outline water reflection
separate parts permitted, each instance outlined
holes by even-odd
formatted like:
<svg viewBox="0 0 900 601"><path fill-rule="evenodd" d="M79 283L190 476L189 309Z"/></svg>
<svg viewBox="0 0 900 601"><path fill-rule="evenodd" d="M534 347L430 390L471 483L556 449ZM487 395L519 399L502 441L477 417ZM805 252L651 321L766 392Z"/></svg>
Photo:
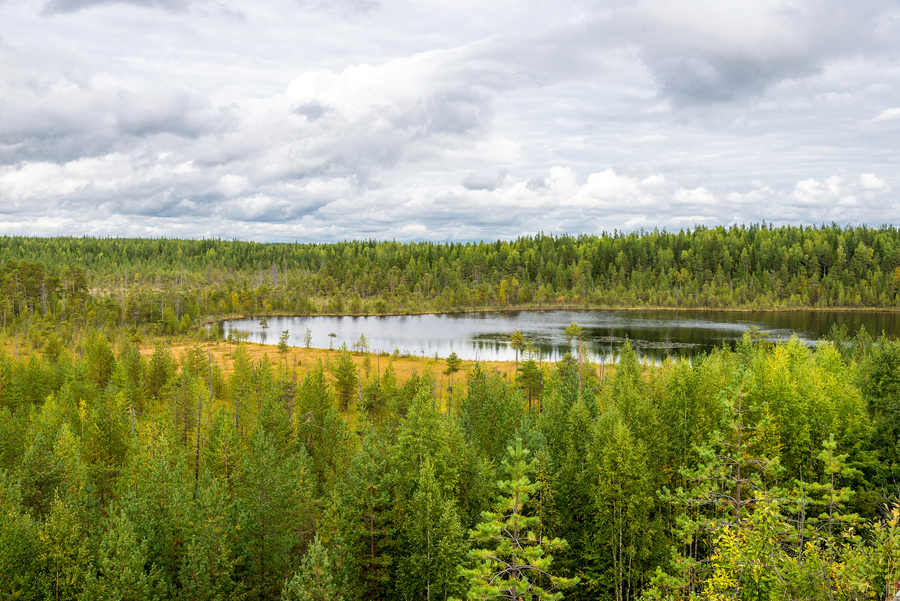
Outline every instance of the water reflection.
<svg viewBox="0 0 900 601"><path fill-rule="evenodd" d="M803 343L811 344L825 336L833 325L844 325L851 333L863 326L874 335L896 336L900 329L900 313L827 311L758 312L646 311L548 311L402 316L338 317L269 317L266 328L256 319L225 321L225 332L247 332L249 341L275 344L278 337L267 333L289 331L289 345L303 347L306 328L310 330L313 347L328 348L333 341L335 349L345 342L350 349L364 334L369 350L412 355L445 357L455 351L461 358L475 360L514 360L515 352L510 345L510 334L518 329L544 359L554 361L575 348L575 344L568 345L564 329L572 322L581 325L584 344L595 359L614 360L627 339L642 357L658 362L670 356L691 357L719 346L733 347L747 329L754 327L774 341L788 339L795 334Z"/></svg>

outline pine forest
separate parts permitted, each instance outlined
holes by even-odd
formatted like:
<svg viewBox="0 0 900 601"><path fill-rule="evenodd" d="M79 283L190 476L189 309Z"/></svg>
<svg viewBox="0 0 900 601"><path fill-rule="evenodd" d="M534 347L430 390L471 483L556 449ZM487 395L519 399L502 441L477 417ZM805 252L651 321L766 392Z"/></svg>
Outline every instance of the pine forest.
<svg viewBox="0 0 900 601"><path fill-rule="evenodd" d="M258 345L223 335L220 320L236 316L397 314L571 308L830 309L900 310L900 232L894 227L774 227L764 224L742 227L569 236L542 235L489 243L346 242L327 244L270 244L217 240L2 237L0 250L0 598L12 600L494 600L895 600L900 573L900 343L878 332L835 330L813 347L748 331L736 347L650 365L627 346L613 366L586 353L573 323L571 352L555 363L539 359L528 340L509 332L521 354L507 365L369 352L364 344L333 349Z"/></svg>

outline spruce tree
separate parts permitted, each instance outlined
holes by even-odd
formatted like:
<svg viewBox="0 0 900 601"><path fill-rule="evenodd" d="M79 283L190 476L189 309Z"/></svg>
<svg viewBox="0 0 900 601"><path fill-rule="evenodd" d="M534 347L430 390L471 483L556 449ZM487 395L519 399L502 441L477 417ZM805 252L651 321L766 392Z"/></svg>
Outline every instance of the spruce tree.
<svg viewBox="0 0 900 601"><path fill-rule="evenodd" d="M257 428L252 436L250 448L245 455L236 504L240 533L237 543L238 564L236 576L246 584L248 594L255 599L278 599L285 580L292 572L294 556L303 540L302 533L311 530L311 483L307 482L309 456L303 451L296 453L276 446L275 439L261 428Z"/></svg>

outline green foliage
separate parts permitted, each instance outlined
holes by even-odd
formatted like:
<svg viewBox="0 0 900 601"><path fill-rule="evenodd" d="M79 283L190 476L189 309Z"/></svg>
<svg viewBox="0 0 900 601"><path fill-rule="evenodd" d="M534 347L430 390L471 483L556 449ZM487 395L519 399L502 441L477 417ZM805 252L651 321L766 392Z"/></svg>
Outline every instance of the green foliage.
<svg viewBox="0 0 900 601"><path fill-rule="evenodd" d="M91 557L88 547L88 530L82 522L80 512L70 504L57 497L53 501L50 512L40 531L40 554L37 567L40 578L40 590L45 598L68 600L77 600L83 589L86 577L91 570Z"/></svg>
<svg viewBox="0 0 900 601"><path fill-rule="evenodd" d="M295 440L306 449L310 457L311 469L317 485L317 494L322 495L333 488L346 471L355 448L355 443L348 425L341 416L335 404L331 390L327 383L322 366L320 365L307 373L297 393L297 405L295 411Z"/></svg>
<svg viewBox="0 0 900 601"><path fill-rule="evenodd" d="M900 233L895 227L775 227L765 224L669 231L616 232L577 236L527 236L511 241L456 243L350 241L327 244L268 244L219 240L54 238L0 237L0 324L4 326L47 317L99 324L150 324L171 335L187 333L199 317L275 311L303 314L348 311L353 314L560 306L671 306L707 308L897 307L900 285Z"/></svg>
<svg viewBox="0 0 900 601"><path fill-rule="evenodd" d="M893 596L900 569L896 488L900 351L895 341L839 332L814 348L794 341L771 342L751 331L734 352L722 348L695 360L644 366L630 347L601 384L586 357L569 355L542 373L527 345L514 385L481 364L470 372L468 393L444 407L431 370L399 378L393 366L368 357L359 405L337 403L338 367L349 351L332 356L334 386L320 364L296 383L283 361L253 360L243 342L212 369L206 349L189 340L175 357L171 339L152 339L161 327L183 330L203 313L299 306L316 313L342 295L353 310L402 310L408 300L426 311L438 306L545 303L646 302L791 304L815 293L828 306L841 271L854 275L839 281L844 302L895 304L893 230L763 229L759 230L718 231L581 239L540 237L495 245L345 244L356 264L334 254L334 246L285 245L272 264L254 263L252 279L240 270L273 249L214 241L158 241L153 257L197 246L216 253L185 257L185 285L160 270L149 288L143 273L117 283L97 255L105 247L127 249L148 241L83 241L85 270L34 266L54 256L51 248L2 272L20 282L17 299L0 277L0 327L12 352L0 351L0 599L162 598L188 601L292 598L444 599L469 593L489 595L486 573L500 574L516 556L517 582L550 588L521 567L548 561L549 541L565 539L546 571L556 577L581 579L564 592L569 599L876 599ZM519 435L540 461L510 459L506 448ZM230 272L220 272L211 259L241 247L247 256L229 255ZM513 513L518 517L520 551L508 534ZM345 291L346 273L360 275L358 293ZM151 358L141 357L138 340L157 346ZM52 300L28 296L43 281ZM126 298L103 299L105 287L114 285ZM188 287L202 269L209 285ZM510 474L495 484L504 456ZM452 377L453 358L439 368ZM505 504L483 516L497 498ZM384 280L364 281L379 269ZM510 579L490 585L509 590Z"/></svg>
<svg viewBox="0 0 900 601"><path fill-rule="evenodd" d="M87 379L95 383L99 389L105 388L111 377L115 366L115 357L103 333L98 330L91 333L85 343L84 358Z"/></svg>
<svg viewBox="0 0 900 601"><path fill-rule="evenodd" d="M368 340L365 335L361 332L359 339L353 343L352 347L355 352L364 353L369 353L369 344Z"/></svg>
<svg viewBox="0 0 900 601"><path fill-rule="evenodd" d="M529 411L537 401L539 401L543 385L543 375L537 363L532 356L528 356L518 369L517 376L517 381L528 401Z"/></svg>
<svg viewBox="0 0 900 601"><path fill-rule="evenodd" d="M446 367L443 372L446 375L450 376L460 370L462 365L462 361L455 352L451 352L451 354L445 359Z"/></svg>
<svg viewBox="0 0 900 601"><path fill-rule="evenodd" d="M367 425L360 449L350 464L343 492L344 521L341 525L341 536L346 546L344 557L346 568L351 569L350 584L354 598L367 599L391 599L392 570L396 560L393 518L395 512L391 497L392 476L388 459L388 450L384 442L371 426Z"/></svg>
<svg viewBox="0 0 900 601"><path fill-rule="evenodd" d="M111 517L101 538L95 570L88 572L85 582L84 590L80 598L83 601L154 601L163 599L166 595L165 587L160 581L158 569L152 565L148 569L146 565L147 543L139 539L135 533L133 525L121 511Z"/></svg>
<svg viewBox="0 0 900 601"><path fill-rule="evenodd" d="M286 584L282 592L282 601L343 601L343 596L339 593L332 574L332 564L327 550L317 534L312 543L305 554L300 568Z"/></svg>
<svg viewBox="0 0 900 601"><path fill-rule="evenodd" d="M115 496L118 480L125 465L134 440L125 410L123 397L117 395L111 398L111 394L107 393L95 400L89 408L84 425L84 435L82 440L83 456L88 480L94 493L91 503L102 511L106 510L109 503Z"/></svg>
<svg viewBox="0 0 900 601"><path fill-rule="evenodd" d="M535 533L540 531L540 517L524 515L524 508L530 496L538 490L539 484L531 482L530 477L535 471L535 461L527 462L528 450L523 448L521 439L516 439L515 445L507 448L509 459L502 464L510 479L497 482L501 493L494 512L482 512L482 520L469 535L474 547L469 554L473 567L460 569L469 582L467 598L473 600L536 598L543 600L556 600L564 598L561 590L578 584L578 578L564 578L552 575L552 550L565 548L565 541L557 538L547 539Z"/></svg>
<svg viewBox="0 0 900 601"><path fill-rule="evenodd" d="M510 337L510 347L514 349L516 353L516 369L518 369L518 365L519 351L523 349L525 345L524 335L517 329Z"/></svg>
<svg viewBox="0 0 900 601"><path fill-rule="evenodd" d="M55 495L63 479L63 465L43 433L39 431L27 449L23 457L20 468L20 477L23 506L29 509L35 517L43 519L49 512Z"/></svg>
<svg viewBox="0 0 900 601"><path fill-rule="evenodd" d="M399 563L400 580L397 588L404 598L417 599L444 599L463 593L462 581L456 567L464 561L466 553L463 531L455 504L442 489L434 474L430 459L426 458L421 467L416 489L413 495L403 522L404 556Z"/></svg>
<svg viewBox="0 0 900 601"><path fill-rule="evenodd" d="M565 334L567 342L567 345L571 345L573 339L579 343L581 342L582 329L580 326L573 322L568 326L566 326L565 330Z"/></svg>
<svg viewBox="0 0 900 601"><path fill-rule="evenodd" d="M277 347L280 354L285 358L289 349L288 342L290 335L289 330L284 330L279 337L279 341Z"/></svg>
<svg viewBox="0 0 900 601"><path fill-rule="evenodd" d="M233 507L224 487L216 480L205 477L195 503L189 504L186 516L189 527L185 532L185 539L183 557L176 579L180 586L180 599L187 601L224 601L243 598L242 585L234 580L236 536L232 535L233 524L230 518Z"/></svg>
<svg viewBox="0 0 900 601"><path fill-rule="evenodd" d="M146 376L146 391L149 398L156 398L160 396L161 392L173 377L175 373L176 369L175 363L167 346L159 343L156 347L150 359Z"/></svg>
<svg viewBox="0 0 900 601"><path fill-rule="evenodd" d="M0 596L7 599L38 599L35 567L39 545L37 525L28 513L22 510L19 487L6 471L0 469Z"/></svg>
<svg viewBox="0 0 900 601"><path fill-rule="evenodd" d="M312 489L309 481L308 458L305 453L294 453L276 446L272 438L261 429L256 429L250 441L250 447L245 455L235 501L237 518L240 535L236 541L237 564L235 574L245 585L249 596L255 599L278 599L284 582L291 574L304 542L302 533L310 531Z"/></svg>
<svg viewBox="0 0 900 601"><path fill-rule="evenodd" d="M333 369L333 374L335 378L335 390L339 405L342 411L346 411L356 395L359 382L355 365L345 343L340 350L340 354Z"/></svg>
<svg viewBox="0 0 900 601"><path fill-rule="evenodd" d="M467 435L481 453L488 457L501 458L503 450L512 439L524 412L524 404L520 391L507 385L497 373L488 373L483 364L477 364L469 375L468 394L460 403L460 420Z"/></svg>
<svg viewBox="0 0 900 601"><path fill-rule="evenodd" d="M616 411L612 409L596 424L588 462L596 468L596 479L591 494L594 507L592 541L587 557L598 556L598 565L607 567L606 573L600 571L589 577L586 572L581 579L587 588L593 588L598 594L602 591L616 599L632 598L646 583L652 567L662 559L660 540L662 529L655 516L657 509L655 475L648 467L652 462L642 441L638 439Z"/></svg>

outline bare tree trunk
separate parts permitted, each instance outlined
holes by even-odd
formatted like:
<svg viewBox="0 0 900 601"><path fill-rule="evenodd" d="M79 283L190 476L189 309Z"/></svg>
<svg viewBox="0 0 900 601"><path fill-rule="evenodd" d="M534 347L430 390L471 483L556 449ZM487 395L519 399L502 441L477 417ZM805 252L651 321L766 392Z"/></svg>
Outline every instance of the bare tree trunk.
<svg viewBox="0 0 900 601"><path fill-rule="evenodd" d="M196 500L199 481L200 444L202 416L202 395L198 395L198 413L197 428L195 454L195 482L193 498Z"/></svg>

